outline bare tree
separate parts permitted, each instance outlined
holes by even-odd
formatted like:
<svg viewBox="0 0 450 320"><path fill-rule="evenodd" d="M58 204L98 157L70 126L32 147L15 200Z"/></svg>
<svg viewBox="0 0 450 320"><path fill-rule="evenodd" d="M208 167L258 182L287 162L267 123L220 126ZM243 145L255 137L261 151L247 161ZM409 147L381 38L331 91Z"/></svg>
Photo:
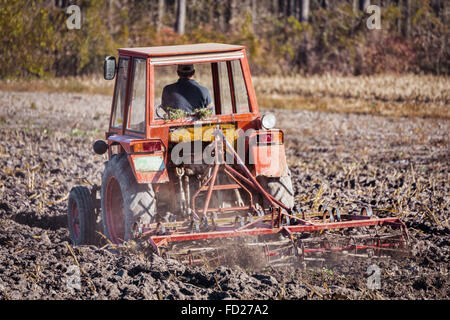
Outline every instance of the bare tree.
<svg viewBox="0 0 450 320"><path fill-rule="evenodd" d="M397 29L397 33L402 33L402 20L401 16L398 18L396 18ZM400 12L402 12L402 4L403 0L395 0L395 4Z"/></svg>
<svg viewBox="0 0 450 320"><path fill-rule="evenodd" d="M65 8L69 5L69 1L67 0L55 0L55 6L61 8Z"/></svg>
<svg viewBox="0 0 450 320"><path fill-rule="evenodd" d="M163 23L164 13L164 0L158 0L158 9L157 26L157 27L158 32L161 28Z"/></svg>
<svg viewBox="0 0 450 320"><path fill-rule="evenodd" d="M257 4L256 0L250 0L250 10L253 24L257 19Z"/></svg>
<svg viewBox="0 0 450 320"><path fill-rule="evenodd" d="M183 35L185 32L186 11L186 0L177 0L177 11L176 18L175 31L179 34Z"/></svg>
<svg viewBox="0 0 450 320"><path fill-rule="evenodd" d="M411 19L412 13L411 0L406 0L406 4L405 21L405 35L406 37L410 37L411 33Z"/></svg>
<svg viewBox="0 0 450 320"><path fill-rule="evenodd" d="M359 11L359 0L353 0L353 11L356 15Z"/></svg>
<svg viewBox="0 0 450 320"><path fill-rule="evenodd" d="M214 7L214 13L215 19L220 31L223 32L225 31L225 22L226 7L223 5L221 5L222 0L215 0Z"/></svg>
<svg viewBox="0 0 450 320"><path fill-rule="evenodd" d="M401 16L397 21L397 31L406 37L410 37L409 36L411 32L411 0L395 0L396 4L401 14Z"/></svg>
<svg viewBox="0 0 450 320"><path fill-rule="evenodd" d="M237 5L236 0L229 0L229 11L230 9L229 21L233 21L233 19L235 19L237 15Z"/></svg>
<svg viewBox="0 0 450 320"><path fill-rule="evenodd" d="M300 20L302 22L307 22L309 17L310 5L310 0L301 0Z"/></svg>
<svg viewBox="0 0 450 320"><path fill-rule="evenodd" d="M295 2L297 1L293 0L288 0L288 16L295 16L295 8L296 4Z"/></svg>
<svg viewBox="0 0 450 320"><path fill-rule="evenodd" d="M277 0L271 0L271 7L272 15L275 15L273 16L278 17L279 13L279 1Z"/></svg>
<svg viewBox="0 0 450 320"><path fill-rule="evenodd" d="M228 31L232 31L234 26L233 24L234 24L239 12L238 9L238 1L236 0L228 0L228 15L226 23L226 27Z"/></svg>
<svg viewBox="0 0 450 320"><path fill-rule="evenodd" d="M353 0L353 11L355 14L359 14L362 10L362 12L365 12L367 8L370 4L370 0Z"/></svg>
<svg viewBox="0 0 450 320"><path fill-rule="evenodd" d="M281 3L281 11L284 17L287 17L289 15L288 6L288 1L290 0L282 0Z"/></svg>
<svg viewBox="0 0 450 320"><path fill-rule="evenodd" d="M320 3L320 7L325 8L323 9L328 9L329 7L329 5L328 0L321 0Z"/></svg>
<svg viewBox="0 0 450 320"><path fill-rule="evenodd" d="M359 10L365 12L367 8L370 4L370 0L359 0Z"/></svg>

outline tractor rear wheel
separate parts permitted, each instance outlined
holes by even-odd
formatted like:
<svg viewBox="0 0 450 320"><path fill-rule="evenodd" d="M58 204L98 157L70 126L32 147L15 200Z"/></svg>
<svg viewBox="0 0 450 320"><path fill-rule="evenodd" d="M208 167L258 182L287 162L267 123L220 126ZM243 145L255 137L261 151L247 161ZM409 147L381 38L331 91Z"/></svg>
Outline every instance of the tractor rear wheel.
<svg viewBox="0 0 450 320"><path fill-rule="evenodd" d="M276 177L278 178L260 176L258 179L264 189L268 191L268 193L281 202L289 208L292 209L294 205L294 191L293 189L290 170L288 170L288 175L281 177ZM264 204L267 208L268 203L264 198Z"/></svg>
<svg viewBox="0 0 450 320"><path fill-rule="evenodd" d="M94 244L96 237L95 233L96 223L96 218L94 212L94 208L91 194L88 188L84 186L76 186L71 189L68 202L68 211L67 215L68 219L68 225L71 239L74 245L79 245Z"/></svg>
<svg viewBox="0 0 450 320"><path fill-rule="evenodd" d="M111 242L117 244L132 239L137 224L142 223L147 224L153 222L156 212L155 194L150 184L141 184L137 183L127 158L126 154L122 153L114 156L107 163L102 177L101 200L102 223L105 235Z"/></svg>

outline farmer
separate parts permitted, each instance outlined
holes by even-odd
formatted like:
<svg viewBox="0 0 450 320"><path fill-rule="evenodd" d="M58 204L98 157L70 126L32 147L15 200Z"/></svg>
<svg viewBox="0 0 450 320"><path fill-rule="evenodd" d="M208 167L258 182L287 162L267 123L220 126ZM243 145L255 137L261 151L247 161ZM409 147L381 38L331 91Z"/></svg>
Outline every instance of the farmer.
<svg viewBox="0 0 450 320"><path fill-rule="evenodd" d="M180 64L177 68L177 73L180 79L175 83L171 84L164 87L162 95L162 105L164 109L171 108L183 110L187 113L193 113L194 109L209 107L212 101L209 91L206 87L201 86L199 83L192 79L195 73L194 65L190 64Z"/></svg>

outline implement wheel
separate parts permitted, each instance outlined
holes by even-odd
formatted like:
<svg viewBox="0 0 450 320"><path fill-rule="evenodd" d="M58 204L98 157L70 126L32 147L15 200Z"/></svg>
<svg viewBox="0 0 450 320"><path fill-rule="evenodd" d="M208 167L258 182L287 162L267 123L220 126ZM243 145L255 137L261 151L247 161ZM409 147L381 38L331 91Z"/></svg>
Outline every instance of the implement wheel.
<svg viewBox="0 0 450 320"><path fill-rule="evenodd" d="M68 219L68 225L71 239L74 245L81 245L94 244L96 238L95 234L96 220L91 194L88 188L83 186L76 186L71 189L68 202L68 211L67 215Z"/></svg>
<svg viewBox="0 0 450 320"><path fill-rule="evenodd" d="M147 224L153 222L156 211L155 195L151 184L141 184L137 183L125 153L117 155L113 155L106 165L102 178L101 196L102 222L105 235L112 243L117 244L132 239L137 225L141 223Z"/></svg>

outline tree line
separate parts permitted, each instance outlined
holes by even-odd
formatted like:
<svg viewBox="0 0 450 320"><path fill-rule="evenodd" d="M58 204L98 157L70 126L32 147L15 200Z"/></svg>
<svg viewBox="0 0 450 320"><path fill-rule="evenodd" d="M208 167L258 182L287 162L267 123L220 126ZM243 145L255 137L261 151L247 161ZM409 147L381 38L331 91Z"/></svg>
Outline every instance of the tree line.
<svg viewBox="0 0 450 320"><path fill-rule="evenodd" d="M1 36L0 55L0 77L49 76L62 76L101 73L103 56L115 54L118 47L148 46L205 42L220 42L242 44L247 46L253 73L285 74L290 73L313 74L325 72L347 74L402 73L407 72L441 74L449 74L449 3L444 0L208 0L46 0L0 0L0 31ZM381 10L381 30L369 30L366 23L371 14L366 11L370 5L377 5ZM71 5L79 5L81 16L80 29L69 29L66 24L69 14L66 9Z"/></svg>

